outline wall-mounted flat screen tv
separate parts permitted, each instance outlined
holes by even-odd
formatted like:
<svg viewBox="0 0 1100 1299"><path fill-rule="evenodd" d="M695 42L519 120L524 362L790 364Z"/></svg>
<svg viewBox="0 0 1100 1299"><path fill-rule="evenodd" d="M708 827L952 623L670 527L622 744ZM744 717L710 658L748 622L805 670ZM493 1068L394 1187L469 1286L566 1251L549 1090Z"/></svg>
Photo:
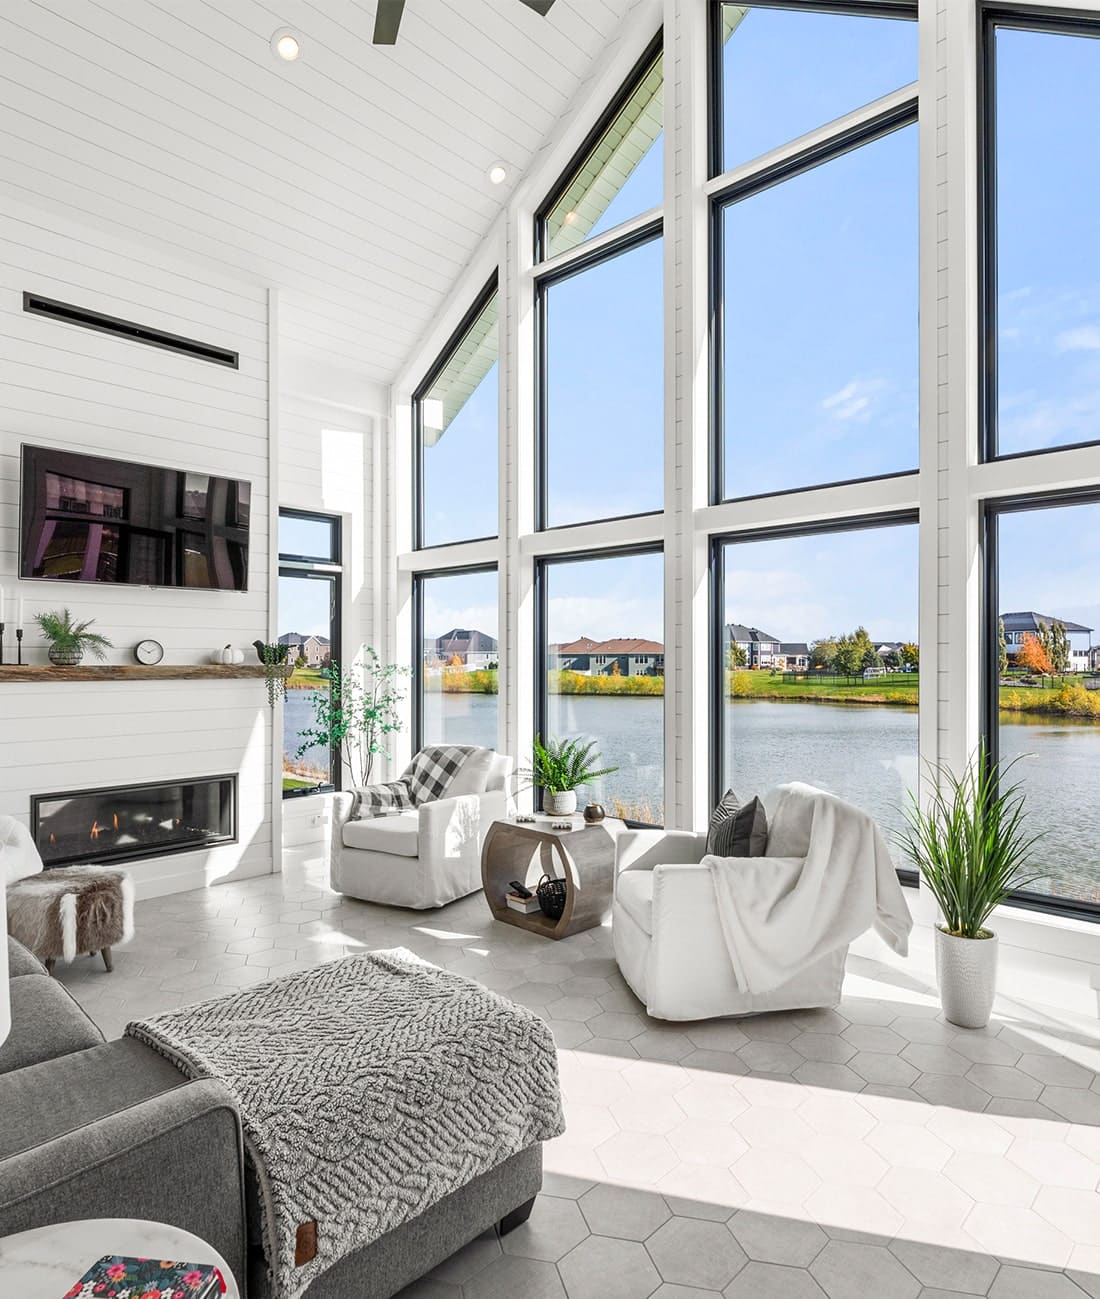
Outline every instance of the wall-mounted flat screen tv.
<svg viewBox="0 0 1100 1299"><path fill-rule="evenodd" d="M250 483L191 471L167 469L60 450L24 445L22 449L20 577L27 579L245 591L248 583Z"/></svg>

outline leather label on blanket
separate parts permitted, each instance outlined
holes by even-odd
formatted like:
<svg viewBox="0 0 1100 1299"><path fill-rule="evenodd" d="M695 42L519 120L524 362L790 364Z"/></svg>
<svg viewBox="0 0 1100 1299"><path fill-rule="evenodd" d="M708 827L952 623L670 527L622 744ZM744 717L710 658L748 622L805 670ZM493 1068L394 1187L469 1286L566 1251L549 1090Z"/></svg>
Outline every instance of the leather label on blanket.
<svg viewBox="0 0 1100 1299"><path fill-rule="evenodd" d="M294 1265L299 1267L315 1259L317 1252L317 1220L309 1220L298 1225L296 1232Z"/></svg>

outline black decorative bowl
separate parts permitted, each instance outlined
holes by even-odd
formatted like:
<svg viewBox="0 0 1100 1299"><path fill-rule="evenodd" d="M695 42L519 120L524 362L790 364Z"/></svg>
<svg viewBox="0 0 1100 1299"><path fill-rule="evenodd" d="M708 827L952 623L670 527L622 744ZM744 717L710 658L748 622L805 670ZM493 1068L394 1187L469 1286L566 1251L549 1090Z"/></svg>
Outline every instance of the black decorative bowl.
<svg viewBox="0 0 1100 1299"><path fill-rule="evenodd" d="M541 911L548 918L555 921L559 920L564 913L566 898L566 880L543 875L535 890Z"/></svg>

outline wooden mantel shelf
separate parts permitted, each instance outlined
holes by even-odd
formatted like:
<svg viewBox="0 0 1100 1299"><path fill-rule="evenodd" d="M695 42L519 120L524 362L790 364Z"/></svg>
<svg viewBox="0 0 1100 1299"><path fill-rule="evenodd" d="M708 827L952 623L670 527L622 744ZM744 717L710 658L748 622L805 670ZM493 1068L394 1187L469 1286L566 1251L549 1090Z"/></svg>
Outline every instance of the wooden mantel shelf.
<svg viewBox="0 0 1100 1299"><path fill-rule="evenodd" d="M30 665L0 665L0 682L81 682L155 680L203 680L264 679L265 667L259 664L227 665L202 664L114 665L59 667L48 664ZM284 666L278 669L279 675L290 676L290 669Z"/></svg>

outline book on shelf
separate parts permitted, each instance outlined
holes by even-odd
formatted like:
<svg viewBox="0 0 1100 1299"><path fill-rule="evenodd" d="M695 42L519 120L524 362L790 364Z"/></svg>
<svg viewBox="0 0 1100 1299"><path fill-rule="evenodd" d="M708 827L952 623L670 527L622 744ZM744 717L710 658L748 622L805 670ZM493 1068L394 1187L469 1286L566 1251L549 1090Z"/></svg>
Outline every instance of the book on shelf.
<svg viewBox="0 0 1100 1299"><path fill-rule="evenodd" d="M161 1259L106 1255L96 1261L61 1299L134 1299L154 1294L160 1299L172 1299L181 1292L189 1299L218 1299L226 1292L226 1284L218 1268L209 1264L195 1264Z"/></svg>
<svg viewBox="0 0 1100 1299"><path fill-rule="evenodd" d="M524 914L532 914L540 911L540 906L537 897L521 898L516 894L509 892L506 896L506 903L508 907Z"/></svg>

